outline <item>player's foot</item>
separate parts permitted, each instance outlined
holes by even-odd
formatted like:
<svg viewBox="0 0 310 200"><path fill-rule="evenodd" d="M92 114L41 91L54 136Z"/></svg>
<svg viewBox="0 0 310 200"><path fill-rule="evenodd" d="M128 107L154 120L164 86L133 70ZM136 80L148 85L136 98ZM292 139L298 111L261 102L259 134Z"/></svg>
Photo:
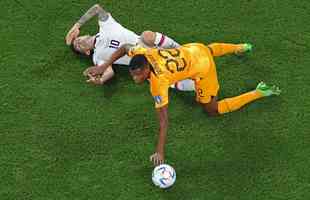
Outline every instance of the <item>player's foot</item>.
<svg viewBox="0 0 310 200"><path fill-rule="evenodd" d="M234 53L238 55L245 53L245 52L249 52L252 51L253 47L253 45L249 43L244 43L243 45L242 43L242 48Z"/></svg>
<svg viewBox="0 0 310 200"><path fill-rule="evenodd" d="M257 85L256 90L256 91L260 92L262 95L266 97L267 96L276 95L280 95L281 91L279 88L280 87L274 86L269 86L265 83L263 82L261 82Z"/></svg>

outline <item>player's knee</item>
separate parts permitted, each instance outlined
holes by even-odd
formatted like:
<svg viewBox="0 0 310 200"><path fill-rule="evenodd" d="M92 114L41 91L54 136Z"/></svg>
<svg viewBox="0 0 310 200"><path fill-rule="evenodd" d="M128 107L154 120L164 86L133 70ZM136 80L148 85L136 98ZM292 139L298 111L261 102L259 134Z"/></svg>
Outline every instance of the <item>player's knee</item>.
<svg viewBox="0 0 310 200"><path fill-rule="evenodd" d="M156 33L148 30L146 31L144 31L141 35L141 39L143 42L144 43L148 46L152 46L150 47L154 46L156 35Z"/></svg>
<svg viewBox="0 0 310 200"><path fill-rule="evenodd" d="M202 106L204 111L210 116L216 116L220 113L218 113L218 108L217 103L211 102L212 103L202 104Z"/></svg>

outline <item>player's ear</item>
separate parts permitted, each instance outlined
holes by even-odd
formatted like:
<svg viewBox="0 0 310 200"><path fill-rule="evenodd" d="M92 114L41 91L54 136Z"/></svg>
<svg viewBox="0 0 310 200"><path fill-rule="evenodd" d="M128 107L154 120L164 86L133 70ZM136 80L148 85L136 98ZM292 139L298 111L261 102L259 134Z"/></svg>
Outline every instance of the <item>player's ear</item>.
<svg viewBox="0 0 310 200"><path fill-rule="evenodd" d="M149 63L148 66L147 66L143 68L144 70L144 74L146 78L148 77L151 72L151 67Z"/></svg>

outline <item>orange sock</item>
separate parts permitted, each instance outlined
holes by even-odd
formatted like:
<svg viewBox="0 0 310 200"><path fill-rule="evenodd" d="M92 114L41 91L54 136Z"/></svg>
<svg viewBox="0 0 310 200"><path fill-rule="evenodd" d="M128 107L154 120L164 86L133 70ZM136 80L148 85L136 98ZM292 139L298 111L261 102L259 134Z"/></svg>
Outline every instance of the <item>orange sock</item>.
<svg viewBox="0 0 310 200"><path fill-rule="evenodd" d="M235 53L242 50L243 46L243 44L238 44L220 43L213 43L207 46L210 48L211 48L212 55L216 57L219 56L221 56L227 54Z"/></svg>
<svg viewBox="0 0 310 200"><path fill-rule="evenodd" d="M226 98L218 102L218 112L221 114L228 113L226 112L231 112L237 110L246 104L263 97L263 95L257 91L255 90L250 92L249 92L242 94L242 95L230 98Z"/></svg>

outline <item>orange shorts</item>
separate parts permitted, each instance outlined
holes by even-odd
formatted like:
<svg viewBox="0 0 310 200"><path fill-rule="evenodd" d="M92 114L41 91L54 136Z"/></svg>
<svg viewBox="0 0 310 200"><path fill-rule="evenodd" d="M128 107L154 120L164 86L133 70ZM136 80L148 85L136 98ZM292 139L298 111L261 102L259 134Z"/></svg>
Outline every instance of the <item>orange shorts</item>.
<svg viewBox="0 0 310 200"><path fill-rule="evenodd" d="M194 57L195 63L193 63L195 68L198 73L193 77L191 78L195 81L196 97L196 101L205 104L210 102L212 97L217 96L220 87L219 86L216 69L216 66L212 55L210 49L206 46L202 44L191 44L190 47L194 52L195 58Z"/></svg>

